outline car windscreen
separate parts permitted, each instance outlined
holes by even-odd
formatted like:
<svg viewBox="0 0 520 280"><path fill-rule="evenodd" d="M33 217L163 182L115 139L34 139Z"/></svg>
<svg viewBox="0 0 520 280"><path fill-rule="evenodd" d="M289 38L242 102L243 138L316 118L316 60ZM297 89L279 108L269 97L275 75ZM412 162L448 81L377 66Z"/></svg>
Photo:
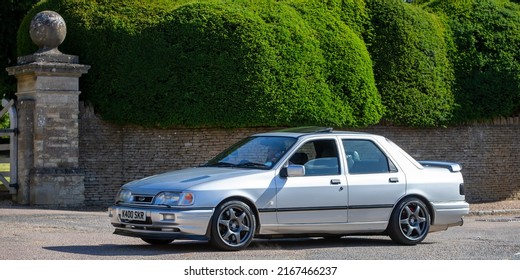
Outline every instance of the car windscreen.
<svg viewBox="0 0 520 280"><path fill-rule="evenodd" d="M233 167L246 168L269 169L273 167L294 144L298 138L273 136L254 136L243 139L222 152L202 166L221 167Z"/></svg>

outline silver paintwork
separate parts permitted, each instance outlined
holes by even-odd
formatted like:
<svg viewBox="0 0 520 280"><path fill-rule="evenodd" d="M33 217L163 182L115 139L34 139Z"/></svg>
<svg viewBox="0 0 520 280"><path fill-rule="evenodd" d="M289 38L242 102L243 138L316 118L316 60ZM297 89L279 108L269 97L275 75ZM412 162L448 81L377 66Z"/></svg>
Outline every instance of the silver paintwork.
<svg viewBox="0 0 520 280"><path fill-rule="evenodd" d="M459 185L463 183L460 165L435 161L418 163L396 145L382 136L361 133L339 132L302 133L288 132L272 132L256 135L257 137L270 136L293 137L297 139L295 144L286 151L282 158L269 169L260 169L229 167L201 167L169 172L129 183L121 187L132 191L133 195L154 196L163 191L189 191L195 196L194 205L168 207L149 204L117 204L109 208L111 222L116 228L116 234L155 239L210 239L212 234L209 228L216 207L228 200L239 200L248 204L257 217L256 236L285 235L343 235L365 233L385 234L393 211L399 201L411 196L418 197L427 205L431 221L430 231L444 230L451 226L462 225L462 217L470 212L464 194L459 194ZM306 167L289 165L289 159L305 142L329 138L337 146L340 175L302 176ZM374 174L349 174L347 153L342 143L345 139L367 140L373 142L395 166L397 170L393 172ZM148 220L145 224L120 219L121 209L145 210ZM286 166L288 177L283 176Z"/></svg>

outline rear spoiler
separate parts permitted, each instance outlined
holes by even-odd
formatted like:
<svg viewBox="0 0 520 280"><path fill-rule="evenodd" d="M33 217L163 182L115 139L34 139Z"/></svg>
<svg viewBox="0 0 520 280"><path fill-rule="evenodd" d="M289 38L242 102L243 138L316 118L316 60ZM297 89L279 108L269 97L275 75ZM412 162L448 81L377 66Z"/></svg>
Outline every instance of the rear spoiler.
<svg viewBox="0 0 520 280"><path fill-rule="evenodd" d="M426 167L436 167L445 168L451 171L452 172L460 172L462 169L461 165L457 163L450 162L432 161L418 161L420 164Z"/></svg>

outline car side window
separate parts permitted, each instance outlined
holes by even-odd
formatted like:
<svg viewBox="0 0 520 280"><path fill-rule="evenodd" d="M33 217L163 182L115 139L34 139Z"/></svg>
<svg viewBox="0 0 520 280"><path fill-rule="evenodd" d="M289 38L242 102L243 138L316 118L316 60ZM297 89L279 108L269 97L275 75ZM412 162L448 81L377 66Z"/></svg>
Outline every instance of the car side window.
<svg viewBox="0 0 520 280"><path fill-rule="evenodd" d="M343 139L343 144L347 160L347 167L350 174L365 174L386 173L397 172L397 168L392 162L379 148L376 144L369 140L365 140Z"/></svg>
<svg viewBox="0 0 520 280"><path fill-rule="evenodd" d="M303 165L305 168L305 176L314 176L335 175L340 174L340 169L338 151L335 140L331 139L319 140L310 141L301 146L295 154L293 154L289 161L290 164L294 164Z"/></svg>

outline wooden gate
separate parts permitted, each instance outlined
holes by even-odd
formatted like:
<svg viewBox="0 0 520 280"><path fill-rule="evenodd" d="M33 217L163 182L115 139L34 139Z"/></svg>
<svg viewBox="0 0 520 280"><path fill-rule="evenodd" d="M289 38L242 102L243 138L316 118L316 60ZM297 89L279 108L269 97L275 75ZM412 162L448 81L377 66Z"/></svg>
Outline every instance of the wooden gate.
<svg viewBox="0 0 520 280"><path fill-rule="evenodd" d="M0 146L0 191L8 191L9 194L16 195L18 186L17 182L17 150L18 146L17 139L17 135L18 131L17 126L17 113L14 100L10 100L2 99L2 109L0 112L0 118L9 113L10 127L1 129L0 130L0 140L1 138Z"/></svg>

